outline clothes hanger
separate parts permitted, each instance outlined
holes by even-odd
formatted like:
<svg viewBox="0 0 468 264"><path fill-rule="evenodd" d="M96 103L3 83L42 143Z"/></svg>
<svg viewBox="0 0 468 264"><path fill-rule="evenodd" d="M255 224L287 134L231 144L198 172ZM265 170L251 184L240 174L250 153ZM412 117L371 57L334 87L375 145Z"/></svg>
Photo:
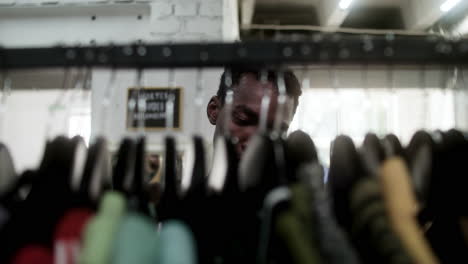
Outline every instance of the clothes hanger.
<svg viewBox="0 0 468 264"><path fill-rule="evenodd" d="M238 188L237 167L237 155L235 151L235 143L238 139L233 139L230 130L230 125L232 117L233 98L232 83L232 73L230 69L226 67L225 76L225 84L228 88L226 92L225 101L223 108L224 120L222 127L222 135L217 136L215 140L215 147L213 155L213 165L208 180L208 191L211 195L220 196L229 196L234 193L236 193Z"/></svg>
<svg viewBox="0 0 468 264"><path fill-rule="evenodd" d="M63 86L64 90L51 107L46 136L48 140L40 165L36 172L26 174L14 187L18 191L27 184L31 186L28 194L21 206L15 210L5 227L2 231L6 238L17 237L17 240L0 241L0 244L8 243L4 248L6 253L0 256L3 262L9 258L22 245L33 242L52 247L52 237L53 231L57 222L66 210L74 207L83 205L83 201L78 198L79 185L83 171L86 158L86 146L82 137L77 136L71 139L63 136L59 136L52 140L50 138L51 134L50 125L53 121L54 116L56 110L63 106L63 102L70 69L66 68ZM79 84L80 75L72 86L76 89ZM34 226L29 223L30 219L34 219ZM20 233L25 235L21 236Z"/></svg>
<svg viewBox="0 0 468 264"><path fill-rule="evenodd" d="M108 149L107 142L104 137L98 137L95 141L89 148L81 183L80 186L80 192L83 198L87 200L92 206L97 206L98 202L106 190L110 189L112 185L112 175L111 164Z"/></svg>
<svg viewBox="0 0 468 264"><path fill-rule="evenodd" d="M291 209L291 199L294 194L291 192L290 188L285 185L280 185L269 192L265 197L261 214L261 222L259 240L259 247L257 257L257 262L262 263L268 263L276 261L281 263L291 261L289 254L283 250L283 242L277 237L270 234L277 232L275 227L277 223L277 217L286 211ZM323 168L318 161L318 157L315 146L311 138L305 133L301 131L294 131L286 140L285 145L287 161L292 163L291 167L295 166L294 172L294 176L301 186L308 186L313 183L314 185L318 181L318 185L323 189ZM309 165L311 169L304 173L305 168L309 169ZM319 249L314 247L314 252ZM305 248L312 244L308 244L307 246L303 245ZM293 185L295 189L299 186ZM314 236L312 232L309 236ZM291 230L293 233L295 230Z"/></svg>
<svg viewBox="0 0 468 264"><path fill-rule="evenodd" d="M331 196L332 207L338 223L347 230L350 230L352 217L348 203L349 201L350 193L354 185L357 181L365 176L365 171L361 162L361 159L351 138L347 136L341 135L336 138L332 144L330 166L328 178L327 187Z"/></svg>
<svg viewBox="0 0 468 264"><path fill-rule="evenodd" d="M276 242L273 235L274 231L274 220L278 213L289 207L291 196L291 192L288 187L284 186L280 186L270 191L266 196L263 203L262 213L260 215L262 223L260 227L260 231L257 256L257 263L264 264L269 263L269 259L276 257L275 252Z"/></svg>
<svg viewBox="0 0 468 264"><path fill-rule="evenodd" d="M420 130L414 134L405 150L408 165L411 173L413 185L420 204L424 207L427 201L429 192L429 185L431 181L432 173L432 166L436 161L436 143L431 135L427 131Z"/></svg>
<svg viewBox="0 0 468 264"><path fill-rule="evenodd" d="M174 127L174 104L175 96L171 90L169 93L166 104L166 130L167 134L165 138L165 152L164 167L162 181L162 195L159 204L157 205L158 219L160 221L177 218L180 216L180 185L178 180L176 140L170 133ZM175 87L175 80L174 71L172 68L169 72L169 87Z"/></svg>
<svg viewBox="0 0 468 264"><path fill-rule="evenodd" d="M112 188L112 171L110 158L107 141L104 136L108 130L108 113L116 77L116 70L114 66L110 73L110 79L105 89L104 96L101 106L101 115L102 121L98 135L94 142L89 148L85 167L80 188L81 195L86 198L92 203L96 205L105 190ZM88 86L84 88L88 90L91 88L89 82L87 82Z"/></svg>
<svg viewBox="0 0 468 264"><path fill-rule="evenodd" d="M143 214L148 216L150 215L149 204L149 195L147 185L150 179L145 179L146 146L145 131L145 123L144 114L146 111L146 99L141 96L141 91L143 87L143 69L139 68L137 72L137 81L136 85L138 90L137 107L139 116L138 123L138 127L139 135L136 141L135 169L132 181L131 188L130 202L129 203L131 208ZM146 48L144 45L140 44L138 48L138 56L146 56Z"/></svg>
<svg viewBox="0 0 468 264"><path fill-rule="evenodd" d="M181 208L182 216L185 221L192 229L197 238L203 237L207 232L205 217L210 214L210 204L207 198L208 183L207 185L206 153L203 138L199 135L200 129L199 119L194 118L194 133L184 154L183 166L181 184ZM196 78L196 95L194 99L196 108L195 113L202 113L203 91L203 73L201 68L198 68Z"/></svg>
<svg viewBox="0 0 468 264"><path fill-rule="evenodd" d="M461 224L462 217L467 215L466 204L466 191L465 189L467 181L463 174L465 170L465 154L467 153L468 145L466 139L462 133L456 130L451 130L442 134L443 138L437 162L433 166L434 171L429 186L429 191L426 209L433 218L432 224L426 233L434 251L443 263L462 262L468 261L468 244L463 235Z"/></svg>
<svg viewBox="0 0 468 264"><path fill-rule="evenodd" d="M268 77L272 73L265 69L260 70L260 82L264 88L264 92L261 103L258 133L252 136L239 164L239 187L242 194L239 200L243 205L242 209L244 232L243 236L249 238L248 240L253 242L246 247L251 250L253 255L259 255L258 248L258 226L256 218L264 205L265 198L270 192L286 183L286 181L280 182L280 175L284 175L287 170L281 171L276 167L279 165L275 159L275 144L268 130L267 121L270 105L272 91L266 87L268 81L276 82Z"/></svg>
<svg viewBox="0 0 468 264"><path fill-rule="evenodd" d="M290 99L287 94L284 73L284 71L280 69L277 73L277 84L279 93L278 98L278 104L274 122L273 132L270 135L271 141L273 142L275 162L275 167L277 167L277 176L278 184L280 185L295 181L294 175L287 175L287 165L285 151L285 132L282 127L283 121L289 119L289 114L285 111L289 111L290 103Z"/></svg>
<svg viewBox="0 0 468 264"><path fill-rule="evenodd" d="M0 244L4 246L5 253L0 257L3 261L7 259L22 246L33 242L39 244L52 247L53 234L56 224L68 209L83 205L83 201L78 198L74 184L77 175L83 172L78 169L84 168L84 163L86 151L84 140L79 136L69 139L63 136L58 136L48 144L48 152L44 155L38 171L33 174L32 182L30 192L20 207L13 212L9 220L1 231L2 235L7 241L1 239ZM34 226L29 222L34 218ZM11 237L17 237L13 241Z"/></svg>
<svg viewBox="0 0 468 264"><path fill-rule="evenodd" d="M262 197L270 189L275 186L276 182L268 171L274 171L268 162L274 160L274 151L273 144L268 136L267 123L267 119L270 105L271 95L271 91L265 88L263 97L262 96L259 126L259 132L253 136L252 136L240 162L239 167L239 187L241 191L256 193ZM263 69L260 74L260 81L263 85L265 87L268 81L268 69ZM257 192L256 188L260 189Z"/></svg>
<svg viewBox="0 0 468 264"><path fill-rule="evenodd" d="M358 256L350 242L343 231L338 225L333 214L331 205L328 193L325 187L325 172L323 167L318 159L316 150L312 140L307 134L296 136L295 144L297 153L305 153L299 156L305 157L297 170L298 178L306 187L311 194L310 210L313 216L313 226L314 232L312 236L317 237L318 248L323 256L324 260L335 263L339 263L345 261L351 263L360 263ZM335 250L339 247L339 253Z"/></svg>
<svg viewBox="0 0 468 264"><path fill-rule="evenodd" d="M118 190L125 194L129 201L129 209L148 215L150 214L148 205L149 203L149 197L146 188L144 173L145 152L144 121L142 113L146 112L146 101L140 97L140 90L142 86L142 68L138 68L136 76L136 86L138 90L136 98L129 100L129 109L131 124L129 125L133 125L133 119L136 108L138 115L138 125L137 129L141 135L137 139L125 138L122 142L119 150L117 163L114 170L113 181L114 189Z"/></svg>
<svg viewBox="0 0 468 264"><path fill-rule="evenodd" d="M3 196L15 183L17 179L14 163L9 150L7 146L0 142L0 196ZM11 89L11 79L6 76L5 77L6 73L4 73L1 103L0 106L0 138L3 139L4 117L6 110L6 100Z"/></svg>
<svg viewBox="0 0 468 264"><path fill-rule="evenodd" d="M426 236L431 243L433 249L443 263L462 262L468 262L468 241L463 234L462 220L467 214L466 205L467 200L465 187L467 183L466 177L462 174L466 169L465 160L465 156L468 152L468 144L465 135L459 131L453 129L443 133L439 131L430 135L435 142L435 156L431 165L432 172L428 184L428 192L424 210L425 216L431 220L431 225L426 232ZM449 87L455 87L457 80L457 73L455 70L454 74L453 83L448 83ZM450 240L450 244L445 242ZM447 84L444 82L443 87Z"/></svg>
<svg viewBox="0 0 468 264"><path fill-rule="evenodd" d="M249 224L247 217L244 217L245 224L243 224L250 234L244 234L249 237L249 241L255 241L248 247L256 254L259 261L267 261L275 247L273 240L271 245L265 245L258 249L258 239L262 239L263 241L270 240L271 225L269 224L275 217L276 213L283 209L283 205L287 204L287 199L284 197L278 200L269 201L271 196L275 197L276 192L282 193L288 191L285 185L288 181L294 181L294 176L288 171L287 164L287 155L284 137L284 131L282 131L282 123L285 118L288 118L286 113L288 101L284 79L284 72L280 71L277 75L278 99L278 106L274 122L273 130L271 135L267 129L267 119L271 98L270 89L265 89L261 104L259 132L250 139L249 144L242 157L239 169L239 184L241 191L243 191L242 199L244 206L245 215L257 215L259 210L263 216L261 220L260 229L264 230L256 237L258 226ZM268 69L263 69L260 74L260 82L265 86L268 80Z"/></svg>
<svg viewBox="0 0 468 264"><path fill-rule="evenodd" d="M135 160L134 158L136 154L136 144L134 140L128 137L126 137L121 141L117 155L117 160L114 167L113 171L112 180L113 189L120 192L125 193L130 192L131 185L131 181L130 181L135 170Z"/></svg>
<svg viewBox="0 0 468 264"><path fill-rule="evenodd" d="M184 161L184 169L181 183L183 199L188 201L193 200L198 200L202 198L206 195L206 156L203 139L198 133L200 133L200 123L198 119L194 117L194 135L192 139L191 144L188 148L186 153L187 157ZM197 71L196 93L195 100L195 104L196 108L195 112L202 113L203 91L203 77L201 67Z"/></svg>
<svg viewBox="0 0 468 264"><path fill-rule="evenodd" d="M113 170L112 181L113 189L122 193L128 197L132 192L134 175L136 170L136 159L135 159L137 152L136 141L128 136L122 140L120 144L116 162ZM136 97L134 92L127 102L128 113L127 118L127 128L130 128L134 126L135 117L135 113L137 113L138 98L139 90ZM139 89L141 83L142 73L142 69L138 68L136 72L135 83L136 88ZM140 121L137 125L141 125ZM113 78L111 73L111 80Z"/></svg>
<svg viewBox="0 0 468 264"><path fill-rule="evenodd" d="M290 165L291 173L296 174L297 170L301 164L306 163L318 162L318 157L315 145L313 141L308 134L300 130L296 130L289 135L285 143L286 159Z"/></svg>
<svg viewBox="0 0 468 264"><path fill-rule="evenodd" d="M362 159L362 163L366 171L366 175L377 176L380 165L385 158L385 154L383 146L382 146L379 138L373 133L368 133L365 137L362 147L359 149L359 153Z"/></svg>
<svg viewBox="0 0 468 264"><path fill-rule="evenodd" d="M384 149L385 154L385 158L387 159L394 156L398 156L404 158L405 158L404 148L403 147L400 142L400 141L396 135L392 134L388 134L381 140L381 144Z"/></svg>
<svg viewBox="0 0 468 264"><path fill-rule="evenodd" d="M137 139L136 146L135 167L135 171L133 181L131 197L129 204L132 207L137 211L146 215L150 217L149 202L149 196L147 188L146 189L147 182L145 178L145 161L146 153L145 148L146 144L146 140L144 136Z"/></svg>
<svg viewBox="0 0 468 264"><path fill-rule="evenodd" d="M11 80L8 76L6 71L4 71L2 75L2 94L0 104L0 137L3 138L4 136L4 125L5 121L6 105L7 99L11 92Z"/></svg>
<svg viewBox="0 0 468 264"><path fill-rule="evenodd" d="M0 199L7 204L9 204L13 201L22 201L20 191L25 189L29 189L34 181L38 174L32 171L27 171L20 176L2 195ZM59 105L62 106L64 98L65 92L68 88L67 87L70 72L69 68L65 68L63 81L62 88L62 93L58 96L56 101L50 106L49 111L49 116L47 120L46 131L46 143L44 152L44 156L50 156L50 150L49 145L51 141L51 125L53 122L55 115L55 111L60 108ZM11 80L8 78L4 78L3 83L3 94L2 101L6 100L4 97L11 84ZM6 74L4 72L4 77ZM3 113L3 109L2 111L0 113ZM2 118L0 121L4 120Z"/></svg>
<svg viewBox="0 0 468 264"><path fill-rule="evenodd" d="M367 174L376 176L381 162L384 159L383 154L383 149L377 136L373 133L368 133L365 137L364 141L361 147L358 151L361 156L363 163L362 163L367 170ZM361 72L361 81L366 95L364 104L366 108L366 112L368 112L371 103L369 87L368 86L368 66L369 65L365 64Z"/></svg>
<svg viewBox="0 0 468 264"><path fill-rule="evenodd" d="M65 138L64 140L69 142L62 148L58 148L50 154L52 157L52 162L57 165L53 165L57 167L63 166L63 172L59 173L62 175L67 175L68 183L68 188L75 197L75 199L79 195L81 183L87 157L87 152L86 145L83 138L80 136L75 136L70 139ZM73 84L73 90L66 109L69 114L71 111L71 107L74 103L75 97L79 92L81 90L89 89L89 81L91 73L91 68L87 67L78 75ZM62 155L64 157L69 157L69 160L61 160ZM65 186L59 187L56 188L65 188ZM63 86L66 86L65 82ZM47 155L48 153L43 154Z"/></svg>

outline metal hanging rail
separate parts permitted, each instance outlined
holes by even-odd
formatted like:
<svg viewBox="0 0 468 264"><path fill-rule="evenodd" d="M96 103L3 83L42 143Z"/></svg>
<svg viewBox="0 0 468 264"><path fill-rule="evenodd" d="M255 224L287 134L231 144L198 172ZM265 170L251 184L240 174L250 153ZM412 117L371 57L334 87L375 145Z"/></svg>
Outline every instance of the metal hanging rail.
<svg viewBox="0 0 468 264"><path fill-rule="evenodd" d="M316 33L309 40L293 41L261 41L230 43L197 43L148 45L140 43L129 45L107 46L69 47L26 48L0 48L0 68L9 69L80 66L95 67L138 68L204 67L220 67L228 65L246 65L315 64L442 64L464 65L468 63L468 39L461 39L453 40L431 35L425 36L409 36L388 34L384 35L362 35L339 33Z"/></svg>

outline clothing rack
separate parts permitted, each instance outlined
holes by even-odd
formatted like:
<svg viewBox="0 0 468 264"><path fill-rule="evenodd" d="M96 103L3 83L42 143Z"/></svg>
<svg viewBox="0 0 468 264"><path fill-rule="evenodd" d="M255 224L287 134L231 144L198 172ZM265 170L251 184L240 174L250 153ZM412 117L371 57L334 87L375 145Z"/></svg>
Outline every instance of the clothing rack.
<svg viewBox="0 0 468 264"><path fill-rule="evenodd" d="M468 39L450 39L435 35L419 36L413 36L389 34L383 35L371 35L336 33L316 33L306 40L252 41L233 43L196 43L154 44L136 43L128 45L80 46L68 47L62 46L38 48L0 48L0 69L14 69L80 66L85 67L138 68L207 67L218 67L243 64L252 65L311 64L413 64L421 65L430 64L440 64L463 65L468 64Z"/></svg>

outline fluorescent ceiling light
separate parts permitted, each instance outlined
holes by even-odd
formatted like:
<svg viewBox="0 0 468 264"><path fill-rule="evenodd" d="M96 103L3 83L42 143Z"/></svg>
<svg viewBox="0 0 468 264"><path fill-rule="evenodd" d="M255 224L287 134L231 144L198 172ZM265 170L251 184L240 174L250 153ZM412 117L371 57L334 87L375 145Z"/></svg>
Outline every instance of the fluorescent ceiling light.
<svg viewBox="0 0 468 264"><path fill-rule="evenodd" d="M350 5L353 0L341 0L339 3L339 7L344 10L348 8L349 8Z"/></svg>
<svg viewBox="0 0 468 264"><path fill-rule="evenodd" d="M348 9L348 7L352 4L350 3L354 0L341 0L339 4L337 4L341 7L340 8L344 10L344 9Z"/></svg>
<svg viewBox="0 0 468 264"><path fill-rule="evenodd" d="M460 2L462 0L447 0L440 6L440 10L443 12L448 12L450 10Z"/></svg>

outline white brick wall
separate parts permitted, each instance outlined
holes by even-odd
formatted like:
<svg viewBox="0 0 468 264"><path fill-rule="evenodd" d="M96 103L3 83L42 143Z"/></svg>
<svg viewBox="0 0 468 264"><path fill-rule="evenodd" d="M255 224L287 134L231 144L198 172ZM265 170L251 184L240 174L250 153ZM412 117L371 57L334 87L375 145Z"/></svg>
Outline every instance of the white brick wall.
<svg viewBox="0 0 468 264"><path fill-rule="evenodd" d="M195 1L191 1L193 2L179 2L175 4L175 15L178 16L196 16L198 12L198 5L199 3Z"/></svg>
<svg viewBox="0 0 468 264"><path fill-rule="evenodd" d="M212 32L221 33L222 21L222 20L217 18L201 17L198 17L185 21L185 31L189 33L210 33Z"/></svg>
<svg viewBox="0 0 468 264"><path fill-rule="evenodd" d="M156 19L163 18L173 15L173 8L174 8L173 4L169 3L162 2L158 2L156 3L152 3L151 6L151 13L152 19Z"/></svg>
<svg viewBox="0 0 468 264"><path fill-rule="evenodd" d="M174 34L182 30L183 21L172 16L169 17L152 20L150 26L151 33L152 35L159 34Z"/></svg>
<svg viewBox="0 0 468 264"><path fill-rule="evenodd" d="M152 16L150 30L151 39L155 41L162 41L166 40L173 41L218 41L222 39L222 17L223 13L222 6L222 0L172 0L168 1L158 0L152 0L156 2L152 4Z"/></svg>
<svg viewBox="0 0 468 264"><path fill-rule="evenodd" d="M218 16L222 16L222 1L220 0L204 0L200 2L199 10L199 14L202 16L214 17Z"/></svg>
<svg viewBox="0 0 468 264"><path fill-rule="evenodd" d="M0 25L0 45L9 46L39 46L63 44L75 45L79 43L84 44L94 41L98 44L107 44L111 42L120 44L142 40L149 43L154 42L201 41L219 41L223 39L223 0L217 0L0 0ZM24 6L31 7L23 10ZM13 14L19 14L16 18Z"/></svg>

